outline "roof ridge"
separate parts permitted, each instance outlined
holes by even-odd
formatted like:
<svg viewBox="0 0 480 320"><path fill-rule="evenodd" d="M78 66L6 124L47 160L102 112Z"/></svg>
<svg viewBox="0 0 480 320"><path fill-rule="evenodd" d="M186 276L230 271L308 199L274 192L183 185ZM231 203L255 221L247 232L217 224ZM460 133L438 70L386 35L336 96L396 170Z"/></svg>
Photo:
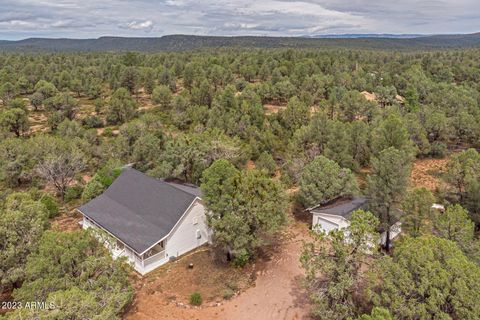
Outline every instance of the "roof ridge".
<svg viewBox="0 0 480 320"><path fill-rule="evenodd" d="M181 189L177 188L162 180L154 177L149 176L142 172L133 168L129 167L127 167L125 171L132 171L133 173L141 175L163 186L168 186L170 189L183 192L185 194L191 197L194 197L190 200L190 204L194 201L195 201L196 196L189 193ZM125 208L134 213L135 216L140 217L141 217L141 216L136 213L134 208L130 208L129 206L125 205L109 196L108 195L107 190L114 185L115 181L114 181L110 187L103 193L107 198L111 200ZM142 217L143 221L150 223L161 229L162 227L154 223L149 221Z"/></svg>
<svg viewBox="0 0 480 320"><path fill-rule="evenodd" d="M197 196L179 187L182 186L190 188L199 188L198 186L194 185L183 185L178 183L163 181L167 184L176 189L186 193L193 196L197 197Z"/></svg>
<svg viewBox="0 0 480 320"><path fill-rule="evenodd" d="M184 190L174 186L170 183L163 180L162 179L153 177L146 174L138 170L131 167L127 167L127 168L123 170L128 171L128 170L138 173L158 183L169 186L169 187L182 192L191 196L196 197L196 196Z"/></svg>

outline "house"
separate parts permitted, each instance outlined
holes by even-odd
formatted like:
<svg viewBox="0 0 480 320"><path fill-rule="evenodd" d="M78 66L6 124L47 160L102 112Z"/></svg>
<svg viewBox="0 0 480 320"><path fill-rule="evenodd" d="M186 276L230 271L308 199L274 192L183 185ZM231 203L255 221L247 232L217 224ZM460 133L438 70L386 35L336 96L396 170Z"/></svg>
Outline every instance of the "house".
<svg viewBox="0 0 480 320"><path fill-rule="evenodd" d="M143 275L168 262L210 241L210 233L206 223L206 209L202 201L200 189L194 186L168 182L150 177L132 168L126 168L121 174L104 193L77 209L83 216L83 229L95 228L97 237L104 239L114 258L126 257L136 271Z"/></svg>
<svg viewBox="0 0 480 320"><path fill-rule="evenodd" d="M366 210L368 207L368 199L363 197L340 197L307 209L312 215L312 229L319 232L323 231L327 233L333 230L346 229L350 224L350 219L354 211L359 210ZM400 234L401 230L401 223L398 221L390 227L390 239L392 240ZM386 240L386 231L380 235L381 243L384 244Z"/></svg>

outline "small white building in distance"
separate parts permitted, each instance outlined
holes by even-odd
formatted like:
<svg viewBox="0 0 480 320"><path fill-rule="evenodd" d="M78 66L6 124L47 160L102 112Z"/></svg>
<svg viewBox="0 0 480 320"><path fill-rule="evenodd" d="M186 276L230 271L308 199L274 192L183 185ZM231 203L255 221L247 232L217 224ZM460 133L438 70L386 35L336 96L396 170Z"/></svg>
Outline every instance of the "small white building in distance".
<svg viewBox="0 0 480 320"><path fill-rule="evenodd" d="M322 231L328 233L332 230L339 229L346 229L350 224L350 219L354 211L359 210L366 210L368 206L368 199L363 197L341 197L333 200L307 209L312 215L312 229L319 232ZM401 232L401 223L397 222L390 227L390 239L392 240L398 236ZM382 233L380 238L382 244L385 244L386 236L386 232Z"/></svg>

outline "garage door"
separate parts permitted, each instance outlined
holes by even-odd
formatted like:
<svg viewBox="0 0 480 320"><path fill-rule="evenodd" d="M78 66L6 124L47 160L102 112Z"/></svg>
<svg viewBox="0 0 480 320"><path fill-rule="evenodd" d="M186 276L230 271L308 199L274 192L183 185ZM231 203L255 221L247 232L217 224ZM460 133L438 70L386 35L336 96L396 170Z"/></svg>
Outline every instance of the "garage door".
<svg viewBox="0 0 480 320"><path fill-rule="evenodd" d="M314 226L316 230L321 230L327 232L325 233L329 233L331 230L338 229L338 225L327 220L320 218L322 217L317 217L316 226Z"/></svg>

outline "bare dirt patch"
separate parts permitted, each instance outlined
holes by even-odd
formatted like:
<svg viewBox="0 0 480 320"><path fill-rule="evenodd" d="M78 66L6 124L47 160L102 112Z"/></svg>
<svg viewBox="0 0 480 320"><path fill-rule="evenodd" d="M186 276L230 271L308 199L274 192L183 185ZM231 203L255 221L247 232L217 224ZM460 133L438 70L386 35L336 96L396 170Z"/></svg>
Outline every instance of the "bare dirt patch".
<svg viewBox="0 0 480 320"><path fill-rule="evenodd" d="M204 251L170 264L136 282L136 296L132 307L125 319L185 319L208 320L274 320L281 319L285 320L308 319L310 307L307 295L300 284L303 278L303 272L299 264L299 258L302 248L302 241L308 238L308 225L294 220L280 242L266 248L257 261L239 274L239 270L229 266L218 266L212 263L210 251ZM245 283L247 290L239 289L240 293L229 300L222 300L217 291L226 286L226 279L239 277L237 284ZM207 302L200 307L191 307L186 304L187 298L194 291L199 291ZM193 269L188 269L188 263L195 260ZM255 278L253 285L248 282Z"/></svg>
<svg viewBox="0 0 480 320"><path fill-rule="evenodd" d="M141 111L151 110L159 107L152 103L152 101L150 95L145 92L142 88L137 94L135 97L139 107L138 110Z"/></svg>
<svg viewBox="0 0 480 320"><path fill-rule="evenodd" d="M285 192L289 195L293 195L299 191L301 189L298 187L294 187L287 189Z"/></svg>
<svg viewBox="0 0 480 320"><path fill-rule="evenodd" d="M74 210L75 211L73 211L69 213L62 213L57 217L55 217L52 221L52 229L61 231L68 232L76 231L81 229L80 220L81 222L82 218L80 214Z"/></svg>
<svg viewBox="0 0 480 320"><path fill-rule="evenodd" d="M92 175L90 174L84 174L82 177L83 182L86 184L90 181L91 181L92 177Z"/></svg>
<svg viewBox="0 0 480 320"><path fill-rule="evenodd" d="M0 293L0 302L8 302L13 301L12 292L10 289L9 291L1 292ZM12 310L6 308L0 308L0 315L3 315Z"/></svg>
<svg viewBox="0 0 480 320"><path fill-rule="evenodd" d="M448 157L443 159L419 159L415 161L412 168L411 177L411 187L415 188L419 188L423 187L433 191L437 190L441 182L439 175L445 172L448 161Z"/></svg>
<svg viewBox="0 0 480 320"><path fill-rule="evenodd" d="M367 101L374 102L378 101L377 100L377 96L375 92L362 91L361 93ZM405 98L397 94L395 97L395 98L399 103L403 103L405 102Z"/></svg>
<svg viewBox="0 0 480 320"><path fill-rule="evenodd" d="M29 113L30 132L33 133L41 131L43 132L48 130L48 119L44 112L40 111L33 111Z"/></svg>
<svg viewBox="0 0 480 320"><path fill-rule="evenodd" d="M95 107L92 100L85 98L76 98L78 101L77 116L81 119L85 118L86 116L95 115L96 115L95 108Z"/></svg>
<svg viewBox="0 0 480 320"><path fill-rule="evenodd" d="M178 260L167 264L144 277L137 276L135 281L136 295L131 309L125 319L187 319L187 313L196 319L208 319L220 311L215 308L222 303L224 294L234 295L248 287L254 282L255 272L255 265L250 265L244 268L236 268L215 259L213 251L208 247L203 247L182 257ZM199 292L203 299L202 307L192 307L187 303L192 292ZM188 267L192 264L193 268ZM165 316L168 312L169 316Z"/></svg>
<svg viewBox="0 0 480 320"><path fill-rule="evenodd" d="M278 105L269 104L265 104L264 107L266 115L267 114L275 114L282 110L285 110L286 108L286 106Z"/></svg>
<svg viewBox="0 0 480 320"><path fill-rule="evenodd" d="M248 170L252 170L256 168L256 166L254 162L255 161L249 160L248 159L246 166L246 167Z"/></svg>
<svg viewBox="0 0 480 320"><path fill-rule="evenodd" d="M302 223L290 227L292 237L277 247L272 253L269 260L265 261L260 272L258 272L257 279L255 286L247 290L237 298L228 302L225 306L220 319L251 320L285 320L310 319L310 305L308 295L302 287L302 282L304 275L299 263L299 258L302 250L303 240L308 239L308 226Z"/></svg>
<svg viewBox="0 0 480 320"><path fill-rule="evenodd" d="M139 108L137 109L140 111L152 110L153 109L158 108L157 106L150 102L145 100L146 101L142 101Z"/></svg>
<svg viewBox="0 0 480 320"><path fill-rule="evenodd" d="M367 91L364 91L360 93L365 97L365 99L368 101L376 101L376 97L375 93L371 93Z"/></svg>

